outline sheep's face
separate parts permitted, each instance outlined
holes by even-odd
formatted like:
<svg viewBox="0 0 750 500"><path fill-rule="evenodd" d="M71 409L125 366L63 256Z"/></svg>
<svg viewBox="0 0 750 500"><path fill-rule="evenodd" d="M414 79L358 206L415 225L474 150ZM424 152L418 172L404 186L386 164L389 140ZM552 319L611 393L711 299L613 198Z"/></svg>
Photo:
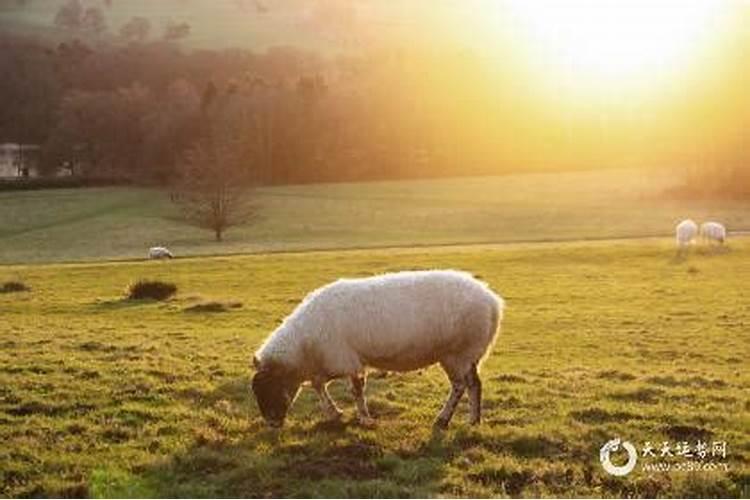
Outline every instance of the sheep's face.
<svg viewBox="0 0 750 500"><path fill-rule="evenodd" d="M281 427L289 409L299 390L300 383L292 374L278 368L262 368L253 376L252 388L262 415L268 424L273 427Z"/></svg>

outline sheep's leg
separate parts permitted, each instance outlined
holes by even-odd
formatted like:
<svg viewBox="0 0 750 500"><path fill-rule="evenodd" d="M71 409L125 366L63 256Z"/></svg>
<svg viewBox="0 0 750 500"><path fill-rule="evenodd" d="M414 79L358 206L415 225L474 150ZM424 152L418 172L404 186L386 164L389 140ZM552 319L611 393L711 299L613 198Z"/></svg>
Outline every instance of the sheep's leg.
<svg viewBox="0 0 750 500"><path fill-rule="evenodd" d="M447 427L463 394L466 389L466 384L464 378L451 378L451 382L452 386L450 394L441 411L438 415L434 423L435 428L443 429Z"/></svg>
<svg viewBox="0 0 750 500"><path fill-rule="evenodd" d="M337 420L342 417L343 413L337 406L331 397L327 390L326 383L321 381L313 381L313 387L317 393L320 401L321 409L329 420Z"/></svg>
<svg viewBox="0 0 750 500"><path fill-rule="evenodd" d="M481 408L482 386L481 380L479 377L476 364L473 364L466 378L466 384L468 389L470 410L470 424L475 425L479 424L481 420Z"/></svg>
<svg viewBox="0 0 750 500"><path fill-rule="evenodd" d="M352 393L356 403L359 423L367 427L374 425L374 421L371 417L369 412L364 394L364 392L366 381L366 376L363 374L357 374L350 377Z"/></svg>

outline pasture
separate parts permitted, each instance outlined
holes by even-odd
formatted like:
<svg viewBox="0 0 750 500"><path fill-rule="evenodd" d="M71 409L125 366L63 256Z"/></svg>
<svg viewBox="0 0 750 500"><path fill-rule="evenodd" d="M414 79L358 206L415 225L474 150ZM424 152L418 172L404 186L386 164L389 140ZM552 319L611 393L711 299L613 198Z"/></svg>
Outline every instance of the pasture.
<svg viewBox="0 0 750 500"><path fill-rule="evenodd" d="M0 263L56 262L143 258L150 246L165 245L181 256L322 249L571 240L670 236L675 223L684 218L724 221L730 231L750 229L747 219L749 204L745 201L671 200L663 193L683 178L680 172L653 170L601 170L580 172L523 174L496 177L286 186L259 189L255 195L261 220L254 225L229 229L224 243L215 244L211 233L184 225L163 191L125 188L0 192Z"/></svg>
<svg viewBox="0 0 750 500"><path fill-rule="evenodd" d="M0 295L0 496L498 496L747 496L750 482L750 377L746 364L750 353L749 240L737 237L723 253L694 252L686 261L676 262L671 237L638 240L334 251L181 259L169 262L131 262L0 266L0 281L20 280L32 290ZM342 424L322 424L313 390L303 390L280 434L265 429L249 390L249 357L265 336L312 289L340 276L364 276L390 270L455 267L478 274L508 301L502 334L484 368L484 423L478 428L467 427L465 400L447 432L433 435L431 423L449 389L439 368L404 375L378 374L370 379L367 393L378 426L368 430L353 424L354 410L344 382L332 384L332 393L347 413ZM356 195L342 185L305 189L308 197L323 189L326 199L313 199L329 227L315 226L299 246L342 245L342 225L370 220L373 227L355 227L349 244L374 243L369 236L397 217L396 207L408 207L403 225L384 232L378 243L456 241L474 236L475 225L461 234L461 221L486 228L477 238L504 234L508 227L519 229L506 237L628 236L630 230L658 231L653 220L669 219L673 212L653 210L654 199L643 201L637 222L615 218L623 203L595 213L587 203L612 201L607 194L581 196L581 216L572 221L558 217L565 206L551 190L550 210L561 224L527 234L515 222L539 213L538 198L507 219L495 219L509 202L524 207L524 197L508 186L501 196L489 187L483 196L465 196L448 185L437 195L438 180L405 186L377 185ZM144 191L119 207L117 197L90 196L112 204L107 219L92 204L88 213L58 204L68 223L37 221L30 231L2 229L3 260L17 260L38 241L37 259L85 258L98 251L109 257L140 255L133 243L115 245L102 236L132 229L137 244L170 227L171 221L150 215L146 203L160 203ZM622 479L605 474L599 463L599 448L615 435L638 443L702 439L727 441L727 472L646 472L638 469ZM126 285L140 278L168 280L178 285L177 296L167 302L123 301ZM268 211L278 198L297 195L286 221L303 216L281 239L288 238L315 219L298 187L266 191ZM188 311L211 300L232 305L223 312ZM70 193L0 194L4 199L43 196L64 200ZM237 243L236 248L267 243L261 226L253 243ZM183 243L194 252L213 250L190 239ZM56 249L44 245L48 238L59 243ZM450 197L456 202L436 212Z"/></svg>

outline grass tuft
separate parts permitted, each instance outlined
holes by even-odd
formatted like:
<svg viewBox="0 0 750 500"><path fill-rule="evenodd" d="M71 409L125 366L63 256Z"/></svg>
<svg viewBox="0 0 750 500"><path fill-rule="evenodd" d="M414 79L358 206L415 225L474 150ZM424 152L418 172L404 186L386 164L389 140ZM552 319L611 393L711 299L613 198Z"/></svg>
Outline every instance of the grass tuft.
<svg viewBox="0 0 750 500"><path fill-rule="evenodd" d="M25 283L18 281L8 281L3 283L0 287L0 293L13 293L26 292L32 290Z"/></svg>
<svg viewBox="0 0 750 500"><path fill-rule="evenodd" d="M165 300L173 296L177 291L177 287L175 284L156 280L140 280L128 286L127 294L127 298L131 300L155 300L160 301Z"/></svg>

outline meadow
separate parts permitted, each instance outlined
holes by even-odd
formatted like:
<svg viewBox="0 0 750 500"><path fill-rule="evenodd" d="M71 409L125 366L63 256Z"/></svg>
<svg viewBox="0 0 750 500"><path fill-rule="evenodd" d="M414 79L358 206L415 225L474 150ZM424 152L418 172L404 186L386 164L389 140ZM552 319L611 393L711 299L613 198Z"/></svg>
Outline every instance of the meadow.
<svg viewBox="0 0 750 500"><path fill-rule="evenodd" d="M125 262L0 266L0 281L21 280L32 290L0 296L0 496L92 496L96 497L267 496L616 496L747 497L750 487L750 375L747 370L750 324L747 284L750 280L750 240L736 237L725 252L694 251L686 260L675 260L672 239L650 238L633 240L310 252L180 259L168 262ZM332 393L347 412L342 424L322 423L312 390L303 390L280 434L265 428L249 390L251 354L267 334L312 289L340 276L363 276L386 271L441 267L460 268L479 275L508 300L502 335L483 368L485 399L483 425L467 427L465 402L447 432L434 434L430 425L449 388L436 367L405 375L374 373L367 387L371 409L378 422L374 430L358 427L345 383L334 383ZM623 478L607 475L599 464L599 447L617 435L638 444L703 440L727 442L727 471L647 472L639 467ZM477 210L506 202L487 193L470 201L446 186L443 196L459 200L441 216L428 210L434 202L419 189L396 198L409 207L425 206L424 221L475 216ZM125 286L139 278L163 279L178 284L178 296L166 302L123 301ZM392 200L332 196L339 187L330 186L320 209L335 212L338 205L387 207ZM190 306L211 301L243 303L224 312L190 312ZM109 223L126 227L139 214L136 202ZM96 207L91 206L89 241L97 245ZM51 224L38 232L69 239ZM638 222L641 229L665 213L652 214ZM34 237L34 232L6 236L1 241ZM567 222L550 230L566 237ZM82 223L71 215L67 232ZM430 237L444 237L437 228L427 228ZM65 193L30 193L25 196L61 196Z"/></svg>
<svg viewBox="0 0 750 500"><path fill-rule="evenodd" d="M164 191L126 188L108 188L0 193L0 263L22 263L144 258L150 245L166 245L179 256L324 249L625 238L670 235L676 222L688 216L700 220L716 219L725 223L730 231L750 229L746 200L674 200L664 194L683 179L682 173L668 170L603 170L582 172L522 174L493 177L267 187L257 190L254 199L261 219L254 225L230 229L223 243L214 243L212 233L184 225Z"/></svg>

